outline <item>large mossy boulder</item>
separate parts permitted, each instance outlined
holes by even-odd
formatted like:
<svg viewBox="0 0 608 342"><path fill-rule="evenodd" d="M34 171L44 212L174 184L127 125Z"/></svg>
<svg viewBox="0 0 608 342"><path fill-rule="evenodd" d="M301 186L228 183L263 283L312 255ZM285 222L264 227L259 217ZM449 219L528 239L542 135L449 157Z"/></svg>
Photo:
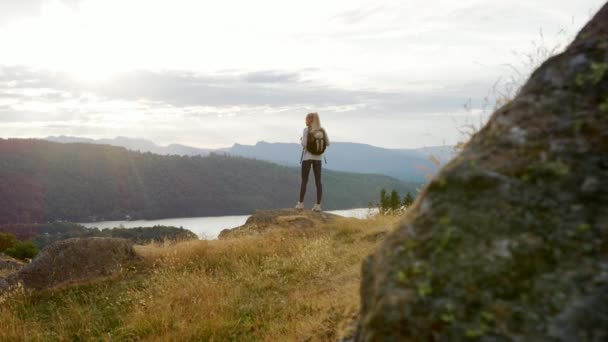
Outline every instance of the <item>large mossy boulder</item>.
<svg viewBox="0 0 608 342"><path fill-rule="evenodd" d="M15 273L11 274L6 280L12 285L20 282L25 288L38 289L44 289L66 284L87 281L111 275L133 264L139 259L133 248L133 243L129 240L117 238L104 238L95 237L91 238L74 238L56 242L48 246L35 258L28 264Z"/></svg>
<svg viewBox="0 0 608 342"><path fill-rule="evenodd" d="M608 341L608 6L606 4L563 53L548 60L535 72L514 100L494 113L485 127L472 138L458 157L443 168L428 186L395 232L391 234L376 253L364 262L361 291L361 311L358 331L354 339L358 341L457 341L471 339L485 341Z"/></svg>

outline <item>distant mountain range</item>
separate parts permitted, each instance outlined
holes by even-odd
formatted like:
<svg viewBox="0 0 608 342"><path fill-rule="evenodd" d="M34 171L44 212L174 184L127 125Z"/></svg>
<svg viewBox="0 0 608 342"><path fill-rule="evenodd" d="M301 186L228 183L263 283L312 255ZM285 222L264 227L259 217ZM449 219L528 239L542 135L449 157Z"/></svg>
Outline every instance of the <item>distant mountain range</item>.
<svg viewBox="0 0 608 342"><path fill-rule="evenodd" d="M214 154L207 156L192 156L162 155L132 151L125 148L105 145L78 143L63 144L33 139L0 139L0 224L17 223L42 223L63 220L77 222L125 219L148 219L245 214L251 214L257 209L285 208L294 206L299 192L300 169L248 158ZM402 196L408 191L415 195L419 183L407 183L388 176L341 172L326 170L323 175L325 193L323 205L326 210L365 207L371 202L377 202L381 188L397 190ZM306 202L309 208L315 193L314 184L311 180Z"/></svg>
<svg viewBox="0 0 608 342"><path fill-rule="evenodd" d="M95 139L67 136L51 136L44 139L48 141L60 143L84 143L115 146L122 147L133 151L148 152L163 155L176 155L191 156L198 155L205 156L214 151L213 149L206 149L198 148L177 144L173 144L166 146L160 146L149 140L124 137L118 137L111 139Z"/></svg>
<svg viewBox="0 0 608 342"><path fill-rule="evenodd" d="M425 175L435 172L438 166L430 160L431 156L444 163L450 160L454 155L454 148L450 146L435 146L412 149L388 149L365 144L342 142L333 142L326 152L327 163L324 167L331 170L360 173L367 173L387 175L408 182L425 182ZM204 149L182 145L174 144L166 146L160 146L149 140L120 137L112 139L92 139L63 136L46 138L46 140L61 143L82 143L101 144L124 147L130 150L166 155L176 155L189 156L198 155L205 156L211 153L225 154L268 161L287 166L296 166L300 163L301 145L294 143L277 143L259 142L254 145L235 144L231 147L216 149Z"/></svg>

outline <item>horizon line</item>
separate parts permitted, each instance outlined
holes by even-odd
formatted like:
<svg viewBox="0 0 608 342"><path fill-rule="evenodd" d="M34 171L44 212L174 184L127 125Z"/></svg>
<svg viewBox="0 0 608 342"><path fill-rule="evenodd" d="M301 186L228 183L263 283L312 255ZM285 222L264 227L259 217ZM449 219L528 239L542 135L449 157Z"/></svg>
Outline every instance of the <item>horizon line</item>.
<svg viewBox="0 0 608 342"><path fill-rule="evenodd" d="M84 139L91 140L95 142L98 142L102 140L116 140L120 139L139 140L154 144L157 147L165 148L176 145L185 147L211 151L215 151L224 149L228 149L236 145L245 146L255 146L261 143L272 144L293 144L300 145L296 142L268 141L264 140L260 140L253 144L249 144L236 142L229 146L217 147L203 147L178 143L160 144L148 138L121 136L119 135L112 138L94 138L82 136L64 135L48 135L50 136L38 137L0 137L0 139L44 140L48 141L53 138ZM331 143L364 145L387 150L415 150L434 147L455 147L457 144L426 145L415 147L385 147L362 142L344 141L335 141ZM89 142L73 142L76 143L91 143Z"/></svg>

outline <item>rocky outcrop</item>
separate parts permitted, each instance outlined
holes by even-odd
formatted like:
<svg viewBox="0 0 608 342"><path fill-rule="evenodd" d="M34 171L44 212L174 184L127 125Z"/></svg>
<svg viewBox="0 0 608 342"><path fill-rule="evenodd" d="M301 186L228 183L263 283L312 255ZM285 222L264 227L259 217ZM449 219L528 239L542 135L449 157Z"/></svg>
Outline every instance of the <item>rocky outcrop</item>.
<svg viewBox="0 0 608 342"><path fill-rule="evenodd" d="M0 253L0 271L16 271L25 265L25 263Z"/></svg>
<svg viewBox="0 0 608 342"><path fill-rule="evenodd" d="M0 293L1 293L9 289L9 287L10 287L8 283L5 279L0 277Z"/></svg>
<svg viewBox="0 0 608 342"><path fill-rule="evenodd" d="M283 209L275 209L273 210L259 210L249 217L244 225L233 229L224 229L219 235L218 239L223 239L239 237L245 235L253 235L262 233L274 228L289 228L304 229L330 222L337 219L345 219L337 215L324 212L316 212L309 210Z"/></svg>
<svg viewBox="0 0 608 342"><path fill-rule="evenodd" d="M494 113L485 127L471 139L459 156L443 168L420 196L396 231L387 238L378 251L364 262L361 291L361 312L356 341L455 341L473 339L484 341L608 341L608 6L606 4L563 53L548 60L532 76L514 100Z"/></svg>
<svg viewBox="0 0 608 342"><path fill-rule="evenodd" d="M40 289L50 288L64 284L85 281L113 274L138 260L133 248L133 244L129 240L116 238L75 238L61 241L51 244L27 265L7 278L8 284L22 283L25 288Z"/></svg>

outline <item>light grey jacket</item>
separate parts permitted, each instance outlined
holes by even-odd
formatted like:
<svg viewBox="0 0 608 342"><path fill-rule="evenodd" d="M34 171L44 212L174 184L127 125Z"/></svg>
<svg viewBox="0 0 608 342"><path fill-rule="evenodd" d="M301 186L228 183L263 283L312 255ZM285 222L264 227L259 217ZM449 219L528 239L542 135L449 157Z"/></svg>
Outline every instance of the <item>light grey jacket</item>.
<svg viewBox="0 0 608 342"><path fill-rule="evenodd" d="M323 155L315 155L311 153L306 150L308 134L308 128L304 128L303 133L303 135L300 140L301 140L301 145L303 146L304 154L302 160L317 160L321 161L323 157ZM329 146L330 144L329 138L326 131L324 130L325 132L326 146Z"/></svg>

